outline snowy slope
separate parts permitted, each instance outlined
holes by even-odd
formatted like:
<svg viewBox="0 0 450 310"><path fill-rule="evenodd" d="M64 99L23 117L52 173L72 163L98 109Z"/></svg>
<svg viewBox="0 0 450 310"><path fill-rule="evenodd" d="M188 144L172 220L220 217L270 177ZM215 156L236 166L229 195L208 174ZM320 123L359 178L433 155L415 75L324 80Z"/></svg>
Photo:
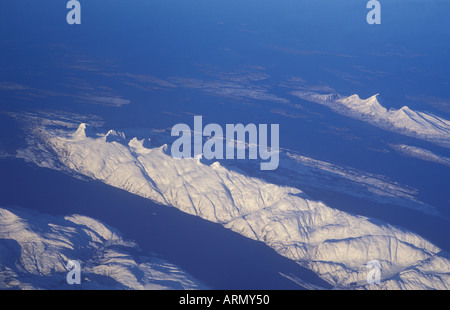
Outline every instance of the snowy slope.
<svg viewBox="0 0 450 310"><path fill-rule="evenodd" d="M367 273L366 264L373 259L381 262L383 279L389 279L381 284L390 288L433 288L450 289L450 262L438 248L414 233L363 217L349 214L332 208L318 201L311 200L298 189L271 184L260 179L250 177L243 173L226 169L217 162L209 165L194 159L174 159L167 152L167 145L157 148L145 148L142 140L111 139L110 134L86 134L86 125L82 123L74 133L42 128L38 130L48 152L56 154L58 163L67 169L166 205L173 206L187 213L199 216L207 220L220 223L224 226L247 237L264 242L282 255L298 262L314 271L324 279L339 288L380 288L367 285L366 278ZM41 161L44 157L35 149L22 151L19 155L42 166L49 164ZM114 134L115 138L122 135ZM413 280L407 279L413 275Z"/></svg>
<svg viewBox="0 0 450 310"><path fill-rule="evenodd" d="M365 121L373 125L383 129L417 138L445 146L450 148L450 121L439 117L429 113L415 111L406 106L397 110L393 109L387 109L380 104L377 98L378 94L366 99L362 99L356 94L346 97L338 95L324 95L312 92L294 91L292 94L302 99L324 105L341 114Z"/></svg>
<svg viewBox="0 0 450 310"><path fill-rule="evenodd" d="M412 157L423 160L447 166L450 166L450 158L433 153L429 150L413 146L402 144L396 145L390 145L391 148L402 154L406 156Z"/></svg>
<svg viewBox="0 0 450 310"><path fill-rule="evenodd" d="M79 215L72 215L64 217L55 217L23 209L13 208L0 208L0 289L10 288L29 289L201 289L206 287L184 272L180 268L154 256L141 252L135 243L123 240L118 232L94 219ZM69 260L79 260L81 267L81 285L68 285L65 277L69 271L66 267Z"/></svg>

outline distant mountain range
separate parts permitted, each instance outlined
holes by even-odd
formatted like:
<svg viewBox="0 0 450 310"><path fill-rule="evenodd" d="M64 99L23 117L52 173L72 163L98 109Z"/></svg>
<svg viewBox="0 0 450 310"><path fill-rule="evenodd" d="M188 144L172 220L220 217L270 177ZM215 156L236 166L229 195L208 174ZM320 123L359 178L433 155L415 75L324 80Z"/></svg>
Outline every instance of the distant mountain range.
<svg viewBox="0 0 450 310"><path fill-rule="evenodd" d="M356 94L347 97L336 94L322 94L313 92L295 91L293 95L305 100L327 106L337 113L361 120L383 129L405 135L417 138L447 147L450 147L450 121L434 115L430 113L415 111L406 106L397 110L393 109L387 109L380 104L377 98L378 94L366 99L362 99Z"/></svg>
<svg viewBox="0 0 450 310"><path fill-rule="evenodd" d="M26 149L19 152L19 156L42 166L68 171L100 181L162 204L175 207L185 212L222 225L249 238L261 241L274 249L280 254L312 270L336 288L448 289L450 282L450 262L446 253L418 235L401 228L380 221L334 209L319 201L312 200L298 188L273 184L258 178L248 176L244 171L230 170L217 162L206 164L197 159L174 159L167 153L168 145L151 148L144 145L145 140L128 139L122 134L111 130L106 134L89 132L89 126L82 122L76 130L61 127L62 123L58 123L56 130L44 125L34 129L35 139L42 139L39 148ZM381 286L369 285L366 278L367 271L366 264L373 260L380 261L383 276ZM365 106L364 113L383 111L372 98ZM350 106L354 103L359 107L357 97L340 101Z"/></svg>

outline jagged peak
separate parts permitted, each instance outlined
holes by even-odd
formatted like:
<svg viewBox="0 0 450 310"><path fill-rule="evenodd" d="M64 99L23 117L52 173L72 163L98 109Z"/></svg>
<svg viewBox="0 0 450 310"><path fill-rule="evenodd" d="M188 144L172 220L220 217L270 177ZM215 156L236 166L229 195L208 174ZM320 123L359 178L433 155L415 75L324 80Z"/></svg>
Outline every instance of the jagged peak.
<svg viewBox="0 0 450 310"><path fill-rule="evenodd" d="M85 139L88 137L93 138L97 137L97 133L96 128L86 123L80 123L80 124L77 129L72 135L72 138L76 140L80 140Z"/></svg>
<svg viewBox="0 0 450 310"><path fill-rule="evenodd" d="M381 106L381 105L379 101L379 96L380 94L378 93L366 99L365 102L369 103L373 105Z"/></svg>
<svg viewBox="0 0 450 310"><path fill-rule="evenodd" d="M145 139L143 139L139 140L136 136L129 141L128 145L130 148L131 149L138 154L148 154L152 152L152 150L145 147L144 144Z"/></svg>
<svg viewBox="0 0 450 310"><path fill-rule="evenodd" d="M73 135L74 138L86 138L86 132L87 124L85 123L80 123L79 127L78 128Z"/></svg>
<svg viewBox="0 0 450 310"><path fill-rule="evenodd" d="M107 136L118 136L125 137L125 134L123 132L119 132L115 130L112 130L112 129L108 131L106 135Z"/></svg>
<svg viewBox="0 0 450 310"><path fill-rule="evenodd" d="M391 113L396 116L398 117L407 118L413 118L415 114L416 116L417 114L418 113L412 110L407 106L402 106L400 109L396 110L391 110Z"/></svg>
<svg viewBox="0 0 450 310"><path fill-rule="evenodd" d="M368 99L373 100L377 100L378 102L378 96L381 94L377 93L375 94L368 98Z"/></svg>
<svg viewBox="0 0 450 310"><path fill-rule="evenodd" d="M124 133L113 130L109 130L105 137L106 142L116 142L123 143L126 141L126 137Z"/></svg>
<svg viewBox="0 0 450 310"><path fill-rule="evenodd" d="M377 93L371 96L366 99L362 99L358 94L353 94L347 97L343 97L342 100L353 100L370 101L374 101L374 100L378 101L378 97L380 94L381 93Z"/></svg>
<svg viewBox="0 0 450 310"><path fill-rule="evenodd" d="M136 138L138 137L134 137L129 141L128 146L132 148L139 149L144 148L143 145L144 139L139 140L139 139Z"/></svg>
<svg viewBox="0 0 450 310"><path fill-rule="evenodd" d="M345 104L347 104L357 106L367 106L382 107L382 105L380 104L378 99L379 93L376 94L366 99L361 99L361 98L358 94L354 94L350 96L339 99L339 101Z"/></svg>
<svg viewBox="0 0 450 310"><path fill-rule="evenodd" d="M168 144L164 144L160 146L159 149L160 152L165 154L169 154L168 151Z"/></svg>

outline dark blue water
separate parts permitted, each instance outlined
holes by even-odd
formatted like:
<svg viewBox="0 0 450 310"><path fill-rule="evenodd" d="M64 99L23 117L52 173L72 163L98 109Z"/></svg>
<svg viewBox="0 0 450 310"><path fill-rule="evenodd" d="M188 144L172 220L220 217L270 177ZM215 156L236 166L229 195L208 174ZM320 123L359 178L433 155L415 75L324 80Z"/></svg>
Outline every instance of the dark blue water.
<svg viewBox="0 0 450 310"><path fill-rule="evenodd" d="M325 107L302 101L289 93L296 89L285 85L293 76L302 80L300 86L307 89L322 86L344 95L359 94L362 99L381 92L383 106L397 108L405 105L450 119L450 61L450 18L450 2L445 0L382 1L382 25L370 26L366 23L366 1L230 0L138 0L82 1L82 25L67 26L65 1L2 1L0 9L0 112L59 111L100 116L105 122L103 130L122 128L169 128L179 122L192 124L192 114L204 115L204 123L257 123L280 123L280 146L314 158L372 173L386 175L392 180L418 189L418 198L438 208L443 215L450 216L450 167L400 156L387 147L387 143L415 145L450 158L448 149L411 138L391 133L334 113ZM96 217L114 226L149 249L165 256L216 288L240 285L253 288L267 285L288 287L292 284L276 275L277 264L290 271L299 269L260 245L225 231L220 226L202 221L94 182L83 182L43 169L35 169L18 161L0 161L1 203L16 204L54 214L80 213ZM411 229L445 249L449 249L447 222L395 206L377 205L335 193L311 191L313 197L341 210L369 216ZM290 101L286 103L218 95L214 91L183 86L180 80L197 79L203 82L230 82L222 76L231 72L266 74L268 79L240 83L244 88L263 87L269 93ZM26 134L13 118L0 114L0 151L11 153L25 145ZM98 104L90 98L99 96L129 100L129 104L119 107ZM161 79L176 86L168 87L135 79L139 75ZM272 113L276 109L302 117L294 118ZM253 256L263 257L260 264L254 264ZM344 129L345 137L336 128Z"/></svg>

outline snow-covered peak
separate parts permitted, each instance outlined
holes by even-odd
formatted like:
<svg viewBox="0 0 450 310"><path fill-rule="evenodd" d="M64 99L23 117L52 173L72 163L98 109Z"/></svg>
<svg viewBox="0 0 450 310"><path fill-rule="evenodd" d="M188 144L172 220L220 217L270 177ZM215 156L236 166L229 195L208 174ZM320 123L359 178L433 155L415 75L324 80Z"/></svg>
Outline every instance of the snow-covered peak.
<svg viewBox="0 0 450 310"><path fill-rule="evenodd" d="M123 132L119 132L114 130L109 130L106 135L105 138L106 142L115 142L124 143L126 140L125 134Z"/></svg>
<svg viewBox="0 0 450 310"><path fill-rule="evenodd" d="M376 94L366 99L362 99L356 94L347 97L336 100L356 112L367 115L371 115L375 116L386 112L386 110L379 102L377 98L378 94Z"/></svg>
<svg viewBox="0 0 450 310"><path fill-rule="evenodd" d="M78 128L72 136L75 139L81 139L86 138L86 130L87 124L85 123L81 123Z"/></svg>
<svg viewBox="0 0 450 310"><path fill-rule="evenodd" d="M91 137L95 138L97 135L96 128L86 123L80 123L80 124L77 129L71 136L72 139L77 140L82 140L86 138L87 137Z"/></svg>
<svg viewBox="0 0 450 310"><path fill-rule="evenodd" d="M135 153L139 154L144 155L142 154L147 154L151 151L145 147L144 146L144 139L139 140L135 137L129 141L128 145L132 151L133 150Z"/></svg>

